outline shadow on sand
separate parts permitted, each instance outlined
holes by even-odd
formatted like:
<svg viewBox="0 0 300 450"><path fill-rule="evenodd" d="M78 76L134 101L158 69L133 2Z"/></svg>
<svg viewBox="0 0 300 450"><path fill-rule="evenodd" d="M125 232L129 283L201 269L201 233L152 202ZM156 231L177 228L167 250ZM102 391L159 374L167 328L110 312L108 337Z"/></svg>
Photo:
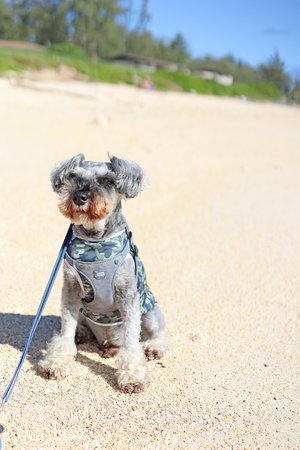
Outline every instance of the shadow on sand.
<svg viewBox="0 0 300 450"><path fill-rule="evenodd" d="M25 315L9 313L0 313L0 345L7 345L15 348L22 352L26 342L34 319L34 315ZM42 355L41 350L45 349L52 336L59 333L61 321L58 316L51 315L42 317L36 331L29 350L27 358L38 375L37 364ZM115 369L100 362L96 362L81 353L81 351L93 353L98 351L96 340L91 341L91 342L79 345L76 361L88 367L94 373L104 378L109 385L116 389L115 374ZM19 360L16 360L16 367Z"/></svg>

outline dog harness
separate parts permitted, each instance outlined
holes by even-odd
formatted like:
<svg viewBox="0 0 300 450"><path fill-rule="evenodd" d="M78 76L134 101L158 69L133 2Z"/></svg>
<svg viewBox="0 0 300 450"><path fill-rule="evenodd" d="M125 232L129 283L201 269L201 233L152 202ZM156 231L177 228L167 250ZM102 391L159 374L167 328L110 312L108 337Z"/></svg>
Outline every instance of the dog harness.
<svg viewBox="0 0 300 450"><path fill-rule="evenodd" d="M114 301L114 283L115 277L124 260L131 255L135 264L135 270L137 289L140 296L140 303L141 313L145 314L153 308L156 302L156 299L148 286L144 266L138 255L138 250L132 241L132 233L127 228L114 235L104 240L94 241L85 240L77 237L73 230L73 235L67 249L65 257L65 261L70 270L72 270L80 285L82 292L82 305L80 312L89 320L99 325L106 326L118 325L122 323L121 313L117 308Z"/></svg>

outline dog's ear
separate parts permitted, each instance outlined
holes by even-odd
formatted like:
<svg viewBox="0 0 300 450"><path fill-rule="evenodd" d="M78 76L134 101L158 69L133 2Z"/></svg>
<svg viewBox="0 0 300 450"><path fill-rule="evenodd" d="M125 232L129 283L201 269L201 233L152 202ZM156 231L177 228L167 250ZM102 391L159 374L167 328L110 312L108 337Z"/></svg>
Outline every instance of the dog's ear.
<svg viewBox="0 0 300 450"><path fill-rule="evenodd" d="M63 178L66 174L67 172L80 166L84 160L85 158L83 154L78 154L73 157L67 160L62 161L55 166L51 173L51 181L52 187L55 192L58 192L61 187L63 183Z"/></svg>
<svg viewBox="0 0 300 450"><path fill-rule="evenodd" d="M134 162L126 160L120 159L114 156L109 156L110 158L112 169L115 175L115 179L114 183L119 193L123 194L127 198L132 198L136 196L146 187L147 183L147 179L145 174L141 168Z"/></svg>

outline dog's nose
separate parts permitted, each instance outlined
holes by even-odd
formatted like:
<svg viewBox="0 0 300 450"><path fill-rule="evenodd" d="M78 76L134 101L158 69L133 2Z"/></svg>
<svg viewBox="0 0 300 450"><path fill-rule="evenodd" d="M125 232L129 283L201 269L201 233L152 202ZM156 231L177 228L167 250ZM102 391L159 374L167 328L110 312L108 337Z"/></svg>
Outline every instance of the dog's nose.
<svg viewBox="0 0 300 450"><path fill-rule="evenodd" d="M84 205L87 201L89 197L89 195L87 193L83 192L78 192L74 194L73 199L74 203L79 206L80 206Z"/></svg>

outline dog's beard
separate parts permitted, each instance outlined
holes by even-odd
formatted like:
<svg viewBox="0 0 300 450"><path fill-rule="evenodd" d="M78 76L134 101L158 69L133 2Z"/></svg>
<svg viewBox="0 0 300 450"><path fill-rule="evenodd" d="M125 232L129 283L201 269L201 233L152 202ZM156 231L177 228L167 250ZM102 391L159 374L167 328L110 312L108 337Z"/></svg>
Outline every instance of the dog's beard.
<svg viewBox="0 0 300 450"><path fill-rule="evenodd" d="M106 198L98 195L99 194L93 194L91 199L85 204L81 206L77 206L72 200L71 198L64 199L63 197L58 206L61 213L72 221L72 223L79 224L87 225L96 223L98 221L103 219L110 213L111 209L110 201Z"/></svg>

